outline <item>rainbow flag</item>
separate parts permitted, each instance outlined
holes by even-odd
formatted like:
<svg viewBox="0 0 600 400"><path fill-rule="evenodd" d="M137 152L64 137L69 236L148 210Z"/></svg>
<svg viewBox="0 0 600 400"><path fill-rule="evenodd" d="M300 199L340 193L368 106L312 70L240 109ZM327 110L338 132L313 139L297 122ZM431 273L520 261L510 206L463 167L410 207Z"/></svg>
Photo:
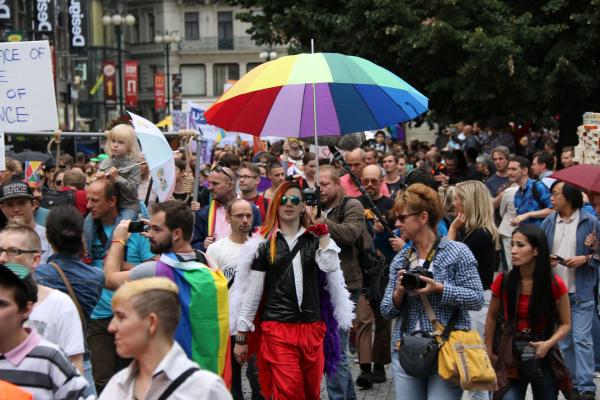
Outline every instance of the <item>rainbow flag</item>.
<svg viewBox="0 0 600 400"><path fill-rule="evenodd" d="M224 130L223 129L219 129L217 134L215 142L218 144L224 139L226 135Z"/></svg>
<svg viewBox="0 0 600 400"><path fill-rule="evenodd" d="M42 182L41 175L41 171L42 161L25 161L25 180L27 184L31 187L36 187L40 186Z"/></svg>
<svg viewBox="0 0 600 400"><path fill-rule="evenodd" d="M207 235L211 237L214 236L215 225L216 221L216 207L217 209L216 201L211 197L209 203L208 224Z"/></svg>
<svg viewBox="0 0 600 400"><path fill-rule="evenodd" d="M212 268L196 260L184 261L179 261L174 253L168 253L161 256L157 263L156 276L164 276L175 282L179 289L179 298L181 306L181 317L175 333L175 339L186 353L188 357L205 369L220 375L230 387L231 380L231 355L229 325L229 311L227 279L218 268Z"/></svg>

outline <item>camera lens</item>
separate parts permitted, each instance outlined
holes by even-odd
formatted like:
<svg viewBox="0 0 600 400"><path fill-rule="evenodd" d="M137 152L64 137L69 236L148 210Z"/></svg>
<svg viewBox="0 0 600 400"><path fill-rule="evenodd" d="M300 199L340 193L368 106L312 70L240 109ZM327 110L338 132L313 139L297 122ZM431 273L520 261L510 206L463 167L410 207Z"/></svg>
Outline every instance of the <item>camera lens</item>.
<svg viewBox="0 0 600 400"><path fill-rule="evenodd" d="M403 287L408 290L414 290L418 288L419 282L418 274L407 272L403 277L401 282Z"/></svg>

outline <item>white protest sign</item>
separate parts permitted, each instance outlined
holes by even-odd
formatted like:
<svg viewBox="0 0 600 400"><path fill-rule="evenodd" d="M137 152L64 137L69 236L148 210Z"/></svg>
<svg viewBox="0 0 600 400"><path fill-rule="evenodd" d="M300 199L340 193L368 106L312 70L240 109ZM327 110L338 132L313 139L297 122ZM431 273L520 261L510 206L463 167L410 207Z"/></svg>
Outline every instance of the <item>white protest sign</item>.
<svg viewBox="0 0 600 400"><path fill-rule="evenodd" d="M5 171L6 167L5 166L5 149L4 134L0 129L0 171Z"/></svg>
<svg viewBox="0 0 600 400"><path fill-rule="evenodd" d="M53 130L58 129L58 121L51 58L51 53L48 41L30 41L28 42L12 42L0 43L0 131L7 132Z"/></svg>

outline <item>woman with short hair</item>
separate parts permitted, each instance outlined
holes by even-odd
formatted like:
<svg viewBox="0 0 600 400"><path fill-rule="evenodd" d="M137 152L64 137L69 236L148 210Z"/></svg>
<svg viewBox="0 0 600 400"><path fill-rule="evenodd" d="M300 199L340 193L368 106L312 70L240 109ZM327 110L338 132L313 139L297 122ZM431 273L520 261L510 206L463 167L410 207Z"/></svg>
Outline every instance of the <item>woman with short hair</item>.
<svg viewBox="0 0 600 400"><path fill-rule="evenodd" d="M213 400L232 399L220 376L208 371L200 370L197 364L188 359L183 350L173 339L180 317L180 308L177 284L166 278L154 277L127 282L116 291L112 300L113 318L107 330L114 335L116 350L120 357L135 359L129 366L112 377L102 393L99 399L149 400L178 399Z"/></svg>

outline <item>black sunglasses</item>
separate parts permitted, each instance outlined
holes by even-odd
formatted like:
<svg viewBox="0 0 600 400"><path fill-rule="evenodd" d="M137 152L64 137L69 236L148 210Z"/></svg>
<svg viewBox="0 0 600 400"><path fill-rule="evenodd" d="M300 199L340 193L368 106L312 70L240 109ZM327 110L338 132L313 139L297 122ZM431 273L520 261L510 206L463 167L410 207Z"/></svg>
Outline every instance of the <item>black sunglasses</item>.
<svg viewBox="0 0 600 400"><path fill-rule="evenodd" d="M401 214L397 215L396 218L399 222L404 223L405 223L407 217L413 216L421 214L421 212L415 212L417 213Z"/></svg>
<svg viewBox="0 0 600 400"><path fill-rule="evenodd" d="M224 174L225 175L233 182L236 180L220 165L216 165L211 171L211 172L215 172Z"/></svg>

